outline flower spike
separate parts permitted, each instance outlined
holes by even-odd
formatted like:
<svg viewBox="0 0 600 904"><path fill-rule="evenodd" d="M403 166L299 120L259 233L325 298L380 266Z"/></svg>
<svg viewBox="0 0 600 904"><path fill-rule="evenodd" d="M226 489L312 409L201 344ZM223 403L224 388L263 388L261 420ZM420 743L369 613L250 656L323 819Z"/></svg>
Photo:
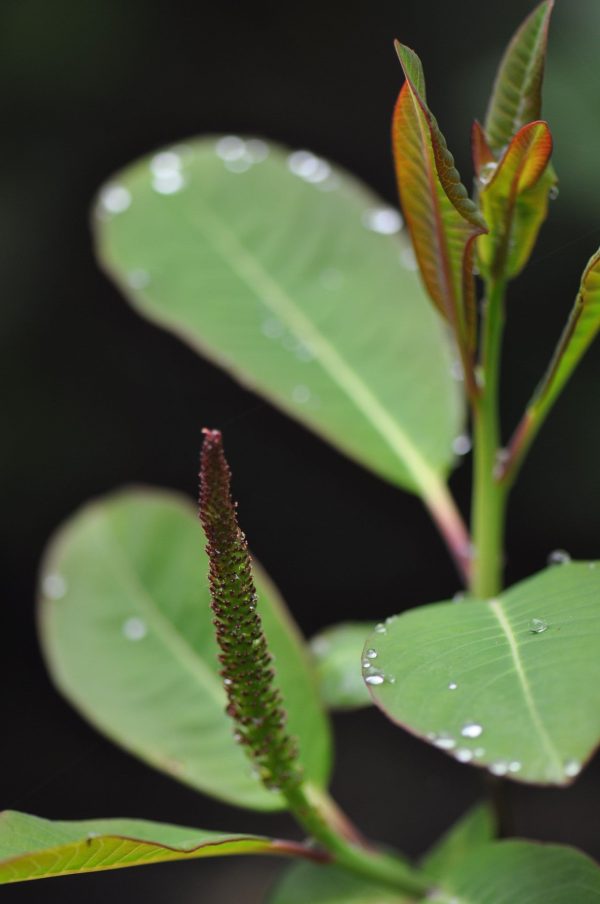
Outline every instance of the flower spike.
<svg viewBox="0 0 600 904"><path fill-rule="evenodd" d="M224 455L220 431L204 429L200 476L200 517L207 539L207 551L210 563L209 580L222 675L228 699L227 713L235 722L235 738L244 748L262 781L268 789L288 791L300 784L302 776L297 759L297 744L285 731L286 717L280 693L275 683L275 675L260 617L256 610L258 600L252 574L251 561L245 536L239 527L236 515L237 504L232 501L230 489L231 473Z"/></svg>

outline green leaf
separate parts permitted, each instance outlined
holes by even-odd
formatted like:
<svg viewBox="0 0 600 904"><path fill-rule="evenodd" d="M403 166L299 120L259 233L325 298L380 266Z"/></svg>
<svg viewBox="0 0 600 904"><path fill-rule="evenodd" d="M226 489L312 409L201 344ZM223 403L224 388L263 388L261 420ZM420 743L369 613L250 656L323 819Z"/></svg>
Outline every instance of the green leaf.
<svg viewBox="0 0 600 904"><path fill-rule="evenodd" d="M492 807L488 802L474 806L454 825L449 829L429 852L425 855L420 864L424 871L436 878L440 878L457 866L476 848L493 840L496 835L496 823Z"/></svg>
<svg viewBox="0 0 600 904"><path fill-rule="evenodd" d="M472 261L474 239L486 231L486 225L463 185L443 136L426 104L424 75L419 57L409 48L396 41L396 48L406 79L395 108L392 127L394 156L400 197L425 285L433 302L450 324L461 352L466 376L473 387L472 352L474 347L476 318Z"/></svg>
<svg viewBox="0 0 600 904"><path fill-rule="evenodd" d="M97 210L98 248L101 260L140 313L168 329L354 459L388 479L429 499L440 493L440 478L452 465L451 444L462 423L461 391L448 378L453 354L442 324L430 309L418 280L408 237L399 233L400 215L342 171L303 150L292 154L280 147L232 137L203 139L143 160L117 175L101 193Z"/></svg>
<svg viewBox="0 0 600 904"><path fill-rule="evenodd" d="M65 875L94 872L171 861L230 855L269 853L281 854L293 852L294 845L257 836L248 836L207 831L139 820L121 819L104 819L69 822L48 820L12 811L0 812L0 884L5 884Z"/></svg>
<svg viewBox="0 0 600 904"><path fill-rule="evenodd" d="M281 880L268 900L270 904L345 904L407 904L415 899L406 897L386 887L355 876L337 867L302 863L294 865L286 870Z"/></svg>
<svg viewBox="0 0 600 904"><path fill-rule="evenodd" d="M438 894L427 898L440 904L498 904L507 902L522 904L597 904L600 900L600 871L595 863L579 851L565 846L536 844L522 841L502 841L479 847L467 858L461 861L444 876Z"/></svg>
<svg viewBox="0 0 600 904"><path fill-rule="evenodd" d="M558 344L548 369L527 408L525 414L510 443L508 455L504 464L504 471L511 470L513 477L515 472L559 395L600 329L600 249L589 260L583 274L579 290L569 318Z"/></svg>
<svg viewBox="0 0 600 904"><path fill-rule="evenodd" d="M555 177L548 167L552 148L552 137L546 122L539 121L527 124L514 136L498 164L490 163L482 167L479 178L481 206L489 226L489 234L481 236L476 244L481 271L495 278L514 278L522 269L528 260L542 224L547 215L549 194L554 185Z"/></svg>
<svg viewBox="0 0 600 904"><path fill-rule="evenodd" d="M569 784L600 742L600 568L594 563L570 563L548 569L512 588L494 600L437 603L404 613L387 623L386 633L373 633L364 646L378 653L364 673L375 703L393 720L463 762L486 767L494 773L525 782L560 785Z"/></svg>
<svg viewBox="0 0 600 904"><path fill-rule="evenodd" d="M327 707L334 710L350 710L372 705L362 677L361 662L365 638L374 628L374 623L346 622L325 629L310 640L310 647L313 657L322 699Z"/></svg>
<svg viewBox="0 0 600 904"><path fill-rule="evenodd" d="M251 764L233 738L233 726L225 713L226 697L219 672L207 577L208 565L202 532L193 506L177 495L158 491L129 491L109 496L82 509L60 530L46 555L41 583L40 618L43 650L55 683L76 708L109 737L150 764L201 791L239 805L266 810L284 807L280 794L266 791L251 773ZM330 766L330 738L327 720L322 710L313 673L301 639L272 583L255 563L259 610L289 717L288 730L298 741L307 778L320 786L326 782Z"/></svg>
<svg viewBox="0 0 600 904"><path fill-rule="evenodd" d="M514 35L504 55L497 73L485 121L485 130L491 149L498 153L507 146L513 137L524 125L540 118L542 87L549 23L555 0L545 0L533 10Z"/></svg>

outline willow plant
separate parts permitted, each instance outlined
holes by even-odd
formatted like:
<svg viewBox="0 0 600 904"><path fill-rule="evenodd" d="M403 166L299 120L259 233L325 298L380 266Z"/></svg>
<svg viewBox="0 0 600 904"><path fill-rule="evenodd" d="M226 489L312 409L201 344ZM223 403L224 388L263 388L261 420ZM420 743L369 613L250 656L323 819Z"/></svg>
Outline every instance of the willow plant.
<svg viewBox="0 0 600 904"><path fill-rule="evenodd" d="M66 524L51 543L42 567L39 617L44 654L56 686L94 725L126 749L199 792L259 811L289 810L306 841L217 832L125 819L58 823L11 811L0 815L0 883L179 859L236 854L272 854L294 859L271 894L270 904L378 904L437 901L447 904L566 904L600 902L600 870L574 848L511 839L488 800L469 812L416 864L364 835L330 796L331 742L327 711L371 705L445 755L489 773L496 804L507 780L562 788L573 782L600 742L600 568L557 552L549 568L506 590L503 583L505 514L509 493L540 427L600 327L600 251L585 266L575 303L549 365L506 446L499 414L500 367L507 287L526 265L557 188L549 126L541 117L542 83L552 0L544 0L517 30L500 64L484 123L472 126L474 192L470 198L428 104L423 69L414 50L395 45L405 78L393 116L393 151L404 219L346 173L306 150L289 151L256 138L213 136L159 151L115 176L100 192L95 211L99 259L140 313L172 332L364 466L422 500L448 546L465 586L460 600L425 605L379 622L332 626L306 645L274 586L250 553L238 522L219 430L204 430L199 513L208 543L205 553L193 505L169 491L130 489L87 505ZM467 528L447 484L455 458L469 447L464 419L472 423L474 461L471 520Z"/></svg>

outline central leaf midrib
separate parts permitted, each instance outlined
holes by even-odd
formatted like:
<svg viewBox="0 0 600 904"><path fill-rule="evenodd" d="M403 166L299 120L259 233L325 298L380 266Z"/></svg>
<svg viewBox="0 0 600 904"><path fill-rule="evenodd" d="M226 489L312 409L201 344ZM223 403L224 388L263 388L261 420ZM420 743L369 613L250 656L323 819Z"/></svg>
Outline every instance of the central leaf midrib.
<svg viewBox="0 0 600 904"><path fill-rule="evenodd" d="M562 763L557 750L545 726L541 715L535 701L531 687L520 652L518 642L506 613L500 600L489 600L489 607L497 620L507 640L513 660L515 669L532 722L538 736L546 752L556 767L556 775L563 778Z"/></svg>

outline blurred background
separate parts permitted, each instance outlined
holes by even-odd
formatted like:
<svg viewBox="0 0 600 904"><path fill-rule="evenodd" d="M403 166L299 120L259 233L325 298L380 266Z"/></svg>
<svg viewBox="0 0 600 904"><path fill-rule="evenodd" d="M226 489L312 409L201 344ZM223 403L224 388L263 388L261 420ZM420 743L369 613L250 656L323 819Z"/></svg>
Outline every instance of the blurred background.
<svg viewBox="0 0 600 904"><path fill-rule="evenodd" d="M506 40L531 7L530 1L418 0L232 4L177 0L0 0L0 274L3 301L0 316L4 393L2 558L3 593L0 674L3 704L0 806L56 818L135 816L219 829L291 833L286 817L261 816L217 804L150 770L94 733L52 689L36 641L34 611L36 571L45 542L55 527L86 499L132 481L173 488L194 495L201 426L224 429L244 525L255 552L274 577L305 634L341 619L379 616L450 596L459 588L455 572L420 503L357 467L131 311L94 262L88 219L91 198L111 172L155 147L206 132L248 132L314 151L355 172L390 203L395 203L388 124L402 76L391 45L395 35L418 49L426 67L429 99L468 184L470 120L483 116L493 73ZM544 111L554 131L561 188L531 265L511 289L505 360L504 411L506 432L514 425L551 352L577 288L581 268L600 242L600 70L597 63L600 10L597 0L559 0L551 33ZM334 792L367 833L418 855L482 792L482 776L399 731L374 711L335 717L338 751ZM525 468L510 509L507 575L511 583L543 567L552 548L564 547L575 557L600 557L600 419L597 414L600 348L594 348L560 401ZM244 859L195 862L9 887L1 893L5 902L144 901L148 904L261 901L282 863ZM511 786L517 834L574 844L599 857L600 764L595 762L568 792ZM469 458L452 479L463 509L468 499Z"/></svg>

